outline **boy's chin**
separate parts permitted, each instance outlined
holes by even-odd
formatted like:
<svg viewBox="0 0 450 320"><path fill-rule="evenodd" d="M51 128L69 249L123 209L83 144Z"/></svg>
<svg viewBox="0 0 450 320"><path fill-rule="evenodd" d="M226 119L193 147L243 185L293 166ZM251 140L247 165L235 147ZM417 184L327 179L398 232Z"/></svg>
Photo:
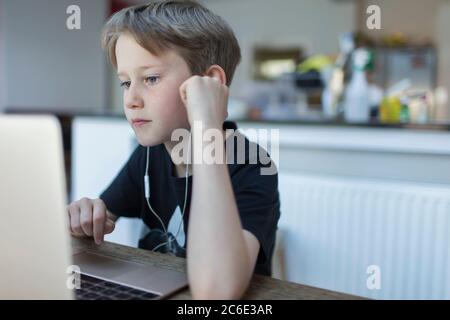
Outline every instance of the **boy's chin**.
<svg viewBox="0 0 450 320"><path fill-rule="evenodd" d="M152 138L146 137L141 137L137 135L136 134L136 138L139 144L144 147L150 147L158 145L162 143L164 142L160 139L155 139L155 137L150 137Z"/></svg>

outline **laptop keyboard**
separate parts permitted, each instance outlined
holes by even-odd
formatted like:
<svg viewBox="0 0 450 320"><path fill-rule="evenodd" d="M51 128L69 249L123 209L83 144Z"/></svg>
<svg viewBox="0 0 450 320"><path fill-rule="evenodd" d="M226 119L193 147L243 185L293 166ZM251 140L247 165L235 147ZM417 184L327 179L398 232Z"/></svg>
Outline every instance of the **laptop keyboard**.
<svg viewBox="0 0 450 320"><path fill-rule="evenodd" d="M81 288L75 290L75 296L77 300L146 300L157 299L159 295L151 293L130 287L118 284L105 280L83 274L81 274Z"/></svg>

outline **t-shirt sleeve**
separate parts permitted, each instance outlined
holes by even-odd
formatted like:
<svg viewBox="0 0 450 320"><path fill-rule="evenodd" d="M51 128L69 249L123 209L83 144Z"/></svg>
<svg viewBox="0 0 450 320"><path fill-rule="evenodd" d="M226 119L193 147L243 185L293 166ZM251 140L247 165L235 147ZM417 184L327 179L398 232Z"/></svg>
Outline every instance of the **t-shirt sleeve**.
<svg viewBox="0 0 450 320"><path fill-rule="evenodd" d="M279 206L278 181L278 174L267 175L261 174L261 170L264 166L260 164L246 164L240 171L234 184L235 196L238 209L243 229L252 233L260 241L260 250L258 255L256 268L260 264L269 264L272 257L276 234L277 225L280 215Z"/></svg>
<svg viewBox="0 0 450 320"><path fill-rule="evenodd" d="M100 197L104 202L108 210L115 215L122 217L140 217L141 205L141 193L136 174L140 167L139 165L140 159L140 145L134 151L128 160L108 187L102 193Z"/></svg>

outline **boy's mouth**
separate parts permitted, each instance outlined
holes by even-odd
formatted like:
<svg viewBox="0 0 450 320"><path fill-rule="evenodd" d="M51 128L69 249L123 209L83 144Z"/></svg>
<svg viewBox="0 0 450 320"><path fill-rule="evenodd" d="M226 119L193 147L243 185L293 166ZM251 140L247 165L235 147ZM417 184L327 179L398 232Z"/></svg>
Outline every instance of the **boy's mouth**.
<svg viewBox="0 0 450 320"><path fill-rule="evenodd" d="M140 127L152 121L150 120L143 119L137 118L131 121L133 126L136 127Z"/></svg>

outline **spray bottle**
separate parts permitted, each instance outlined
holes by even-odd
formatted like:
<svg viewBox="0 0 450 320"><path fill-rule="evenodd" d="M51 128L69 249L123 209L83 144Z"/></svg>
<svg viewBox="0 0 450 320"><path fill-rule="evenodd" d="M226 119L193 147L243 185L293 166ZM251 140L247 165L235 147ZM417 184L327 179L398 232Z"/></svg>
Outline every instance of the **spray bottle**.
<svg viewBox="0 0 450 320"><path fill-rule="evenodd" d="M365 68L370 58L369 52L366 49L360 48L353 52L353 72L352 77L346 89L345 96L345 102L344 117L347 122L369 122L370 116L370 89L365 72Z"/></svg>

